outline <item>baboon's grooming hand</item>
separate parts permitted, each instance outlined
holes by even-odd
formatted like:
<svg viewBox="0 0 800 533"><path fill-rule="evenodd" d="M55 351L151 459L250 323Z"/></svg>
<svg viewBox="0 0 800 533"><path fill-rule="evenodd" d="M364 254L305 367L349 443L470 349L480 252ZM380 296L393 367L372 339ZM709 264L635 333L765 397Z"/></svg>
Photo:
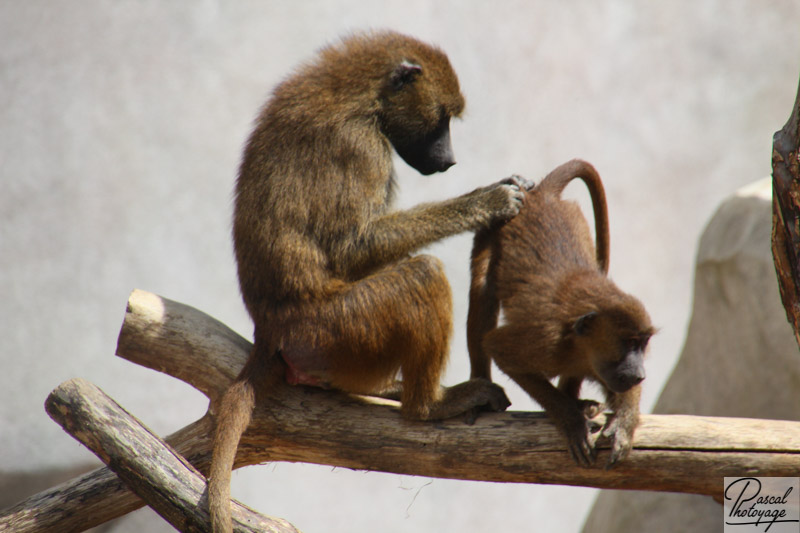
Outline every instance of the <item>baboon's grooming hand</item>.
<svg viewBox="0 0 800 533"><path fill-rule="evenodd" d="M474 200L478 212L476 218L477 225L476 230L489 226L492 222L509 220L518 214L524 202L525 194L525 182L517 176L511 176L491 185L477 189L468 195Z"/></svg>

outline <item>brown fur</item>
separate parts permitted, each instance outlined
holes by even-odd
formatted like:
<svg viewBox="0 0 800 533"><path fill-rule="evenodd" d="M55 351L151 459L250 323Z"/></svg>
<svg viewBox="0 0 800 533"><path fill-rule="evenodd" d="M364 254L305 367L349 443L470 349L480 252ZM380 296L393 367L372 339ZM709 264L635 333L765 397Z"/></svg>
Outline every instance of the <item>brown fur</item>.
<svg viewBox="0 0 800 533"><path fill-rule="evenodd" d="M289 382L330 387L350 392L392 395L399 390L404 417L417 420L443 419L483 406L500 410L509 405L501 388L482 378L442 390L439 381L447 359L451 325L451 292L440 261L427 255L408 255L423 246L456 233L483 228L495 221L516 215L524 196L517 183L506 180L451 200L398 212L388 210L394 194L392 148L424 175L450 167L449 118L459 116L465 104L448 58L438 49L397 33L388 32L353 36L321 51L318 57L279 85L261 114L245 151L236 190L233 234L241 292L255 326L255 344L249 363L220 404L209 485L210 505L215 531L230 531L229 483L236 447L265 381L285 370ZM424 150L445 139L443 154L428 160ZM401 370L404 385L398 390L395 375Z"/></svg>
<svg viewBox="0 0 800 533"><path fill-rule="evenodd" d="M582 381L587 378L600 384L606 393L608 407L613 411L602 434L611 440L612 449L609 466L624 458L630 450L633 433L638 423L640 382L643 378L642 355L654 330L647 312L637 299L623 292L608 278L609 240L605 195L600 177L591 165L578 159L557 167L536 187L528 191L524 206L516 218L494 229L478 233L474 242L468 323L468 345L472 367L472 378L490 378L491 359L540 404L567 439L570 452L580 465L594 462L595 450L589 439L590 427L588 419L598 414L597 403L578 399ZM563 188L575 177L582 178L591 192L594 207L597 245L596 251L587 224L576 203L559 199ZM559 387L554 387L549 380L560 375ZM498 325L501 308L506 323Z"/></svg>

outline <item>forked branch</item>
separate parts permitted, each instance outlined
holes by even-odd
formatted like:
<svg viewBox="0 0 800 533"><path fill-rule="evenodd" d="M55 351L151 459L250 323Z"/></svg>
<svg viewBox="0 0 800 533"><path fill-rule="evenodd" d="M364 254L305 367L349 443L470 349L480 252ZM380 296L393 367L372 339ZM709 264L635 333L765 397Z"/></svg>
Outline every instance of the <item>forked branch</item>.
<svg viewBox="0 0 800 533"><path fill-rule="evenodd" d="M800 469L800 422L669 415L643 415L630 457L613 469L576 467L566 451L563 439L542 413L512 412L482 415L472 427L457 419L439 423L409 422L400 417L396 404L316 389L281 385L271 392L268 402L256 410L252 424L241 440L236 467L271 461L307 462L357 469L470 480L577 485L605 488L666 491L720 495L724 476L794 476ZM247 359L250 344L217 321L194 308L142 291L132 292L116 352L127 360L173 375L203 391L214 404ZM37 495L0 515L0 527L14 523L17 531L78 530L94 526L144 505L115 475L104 468L49 491ZM213 412L165 440L202 473L210 462ZM68 382L52 393L58 395L77 384ZM601 448L597 465L604 465L608 451Z"/></svg>
<svg viewBox="0 0 800 533"><path fill-rule="evenodd" d="M48 414L68 432L97 455L143 500L178 530L184 532L205 531L209 522L205 477L167 444L149 431L136 419L94 385L80 379L74 379L61 385L49 396L45 406ZM297 529L285 521L261 515L234 500L232 511L235 532L298 533Z"/></svg>

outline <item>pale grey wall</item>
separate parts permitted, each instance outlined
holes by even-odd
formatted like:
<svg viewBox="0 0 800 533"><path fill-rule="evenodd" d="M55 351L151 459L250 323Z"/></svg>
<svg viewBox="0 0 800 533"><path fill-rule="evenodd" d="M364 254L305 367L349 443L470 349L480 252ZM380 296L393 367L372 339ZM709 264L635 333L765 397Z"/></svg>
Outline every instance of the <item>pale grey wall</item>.
<svg viewBox="0 0 800 533"><path fill-rule="evenodd" d="M46 417L41 403L62 380L80 376L93 381L159 433L168 433L205 412L204 398L185 385L112 356L128 292L136 286L199 307L249 337L251 327L239 299L229 237L232 186L242 145L255 115L272 85L320 46L351 29L388 26L436 43L448 51L468 100L467 116L453 130L459 164L444 175L421 177L399 162L401 206L452 196L516 171L535 179L566 159L582 156L595 164L605 179L610 207L613 279L643 300L661 331L653 341L643 407L650 409L681 348L690 305L693 255L699 233L719 201L740 186L770 173L771 136L787 119L800 72L800 6L796 1L682 0L667 2L602 1L535 2L421 1L205 2L111 1L58 2L0 0L0 356L4 373L0 395L0 471L12 472L64 467L94 459ZM236 472L233 495L263 512L285 517L307 532L505 530L578 530L595 493L590 489L459 482L280 464ZM449 384L468 375L463 326L470 238L464 235L431 248L445 260L453 287L457 315ZM503 379L517 410L534 408L521 391Z"/></svg>

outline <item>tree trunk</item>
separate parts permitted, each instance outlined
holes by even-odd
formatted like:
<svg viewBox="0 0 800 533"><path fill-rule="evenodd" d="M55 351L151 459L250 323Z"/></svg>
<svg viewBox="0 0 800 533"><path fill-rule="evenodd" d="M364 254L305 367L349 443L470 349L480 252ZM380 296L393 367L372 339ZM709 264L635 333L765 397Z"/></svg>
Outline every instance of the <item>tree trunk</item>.
<svg viewBox="0 0 800 533"><path fill-rule="evenodd" d="M789 119L783 129L775 133L773 140L772 166L773 170L773 221L772 244L773 256L778 277L781 296L788 320L792 324L798 344L800 344L800 119L800 85L793 108Z"/></svg>

